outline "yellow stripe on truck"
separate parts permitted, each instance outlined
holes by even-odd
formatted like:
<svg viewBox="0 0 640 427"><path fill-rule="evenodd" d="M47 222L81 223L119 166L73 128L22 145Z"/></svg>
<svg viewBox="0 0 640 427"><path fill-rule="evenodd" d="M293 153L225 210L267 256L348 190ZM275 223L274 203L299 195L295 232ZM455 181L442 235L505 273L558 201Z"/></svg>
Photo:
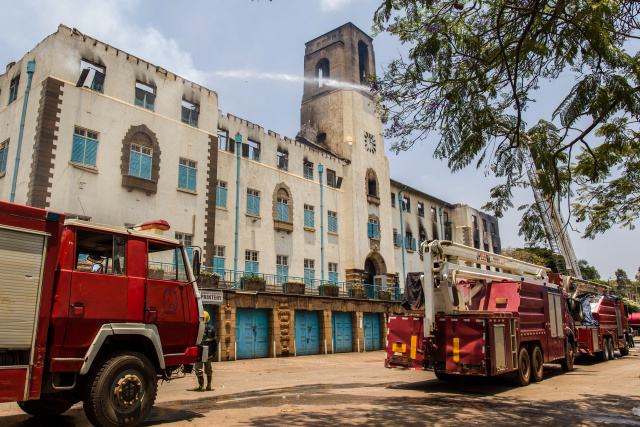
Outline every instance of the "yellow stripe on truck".
<svg viewBox="0 0 640 427"><path fill-rule="evenodd" d="M460 358L459 339L460 338L453 338L453 362L455 363L459 363Z"/></svg>
<svg viewBox="0 0 640 427"><path fill-rule="evenodd" d="M410 358L412 359L416 359L417 341L417 336L413 336L411 337L411 341Z"/></svg>

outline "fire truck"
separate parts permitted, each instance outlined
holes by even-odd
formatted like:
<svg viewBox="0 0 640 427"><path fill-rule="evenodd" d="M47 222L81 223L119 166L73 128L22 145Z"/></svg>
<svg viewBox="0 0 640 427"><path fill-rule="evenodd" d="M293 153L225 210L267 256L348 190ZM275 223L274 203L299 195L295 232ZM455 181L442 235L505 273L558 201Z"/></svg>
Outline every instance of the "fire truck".
<svg viewBox="0 0 640 427"><path fill-rule="evenodd" d="M422 301L414 301L412 305L424 314L417 316L390 316L388 326L385 366L389 368L432 370L439 379L451 379L458 375L491 376L504 375L517 385L522 386L542 379L544 363L559 362L565 372L573 369L575 341L573 319L566 308L568 296L564 290L559 275L553 275L550 269L446 241L436 240L424 245L424 274L422 278Z"/></svg>
<svg viewBox="0 0 640 427"><path fill-rule="evenodd" d="M614 358L614 352L617 348L622 356L629 355L629 325L627 309L617 296L612 295L611 288L607 286L572 277L564 277L564 290L568 292L572 299L570 306L572 316L576 322L575 331L577 346L577 354L595 354L600 361L606 361Z"/></svg>
<svg viewBox="0 0 640 427"><path fill-rule="evenodd" d="M65 220L62 214L0 201L0 402L16 402L26 413L38 417L47 417L62 413L81 400L88 418L95 426L136 425L147 417L155 400L159 378L170 379L176 376L178 368L207 357L206 349L198 346L204 330L204 314L194 276L199 269L199 255L196 251L193 271L184 246L180 241L162 236L152 224L144 224L141 231L74 220ZM161 221L159 229L168 228L167 222Z"/></svg>

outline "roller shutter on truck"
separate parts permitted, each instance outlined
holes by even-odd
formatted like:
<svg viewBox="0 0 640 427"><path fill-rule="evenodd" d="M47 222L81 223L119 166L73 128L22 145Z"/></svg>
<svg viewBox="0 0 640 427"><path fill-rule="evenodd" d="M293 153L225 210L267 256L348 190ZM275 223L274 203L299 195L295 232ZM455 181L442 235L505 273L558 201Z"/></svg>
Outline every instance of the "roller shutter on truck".
<svg viewBox="0 0 640 427"><path fill-rule="evenodd" d="M34 328L39 307L46 236L23 230L0 228L0 349L19 350L27 350L31 348L33 340Z"/></svg>

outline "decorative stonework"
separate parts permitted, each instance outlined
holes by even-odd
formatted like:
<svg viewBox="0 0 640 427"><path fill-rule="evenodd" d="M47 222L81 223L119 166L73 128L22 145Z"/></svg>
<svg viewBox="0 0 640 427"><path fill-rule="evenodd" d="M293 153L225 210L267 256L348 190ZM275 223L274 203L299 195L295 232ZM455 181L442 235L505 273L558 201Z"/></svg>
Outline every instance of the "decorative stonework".
<svg viewBox="0 0 640 427"><path fill-rule="evenodd" d="M50 180L53 176L53 162L55 158L56 143L57 139L56 133L59 129L60 117L64 83L49 76L42 84L40 103L36 124L35 139L33 149L32 162L27 195L27 205L43 209L48 208L50 204L47 199L51 197L52 184Z"/></svg>
<svg viewBox="0 0 640 427"><path fill-rule="evenodd" d="M132 126L123 139L121 160L122 186L126 188L130 191L137 189L145 192L148 196L157 192L157 185L159 178L161 150L155 133L150 130L145 124L136 126ZM132 143L152 149L152 157L151 180L129 175L129 166L131 147Z"/></svg>
<svg viewBox="0 0 640 427"><path fill-rule="evenodd" d="M208 160L207 165L208 175L206 187L206 194L205 231L203 265L209 267L213 267L214 254L215 228L216 206L215 206L217 186L217 168L218 146L218 137L213 135L209 135Z"/></svg>

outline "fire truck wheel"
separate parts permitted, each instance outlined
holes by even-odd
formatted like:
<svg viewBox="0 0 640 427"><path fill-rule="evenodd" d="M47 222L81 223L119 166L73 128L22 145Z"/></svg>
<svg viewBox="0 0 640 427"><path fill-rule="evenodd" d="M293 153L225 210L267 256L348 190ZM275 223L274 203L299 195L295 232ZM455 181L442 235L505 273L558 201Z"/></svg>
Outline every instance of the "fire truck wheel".
<svg viewBox="0 0 640 427"><path fill-rule="evenodd" d="M519 351L518 360L518 366L514 380L515 384L518 386L525 386L529 385L530 380L531 376L531 363L528 352L525 347L521 347Z"/></svg>
<svg viewBox="0 0 640 427"><path fill-rule="evenodd" d="M47 394L42 394L40 399L21 402L18 402L18 406L26 413L35 417L48 417L60 415L68 410L75 402L68 399L61 399L55 395Z"/></svg>
<svg viewBox="0 0 640 427"><path fill-rule="evenodd" d="M563 371L568 372L573 371L574 366L575 354L575 349L574 344L567 339L565 339L565 357L560 360L560 364Z"/></svg>
<svg viewBox="0 0 640 427"><path fill-rule="evenodd" d="M89 421L96 426L135 426L144 420L148 415L156 398L157 388L157 378L155 370L151 361L141 353L129 351L123 351L108 356L95 366L89 374L86 383L84 399L84 408Z"/></svg>
<svg viewBox="0 0 640 427"><path fill-rule="evenodd" d="M530 356L531 366L531 382L538 382L542 380L543 374L543 365L544 361L542 352L539 346L535 345L531 348Z"/></svg>
<svg viewBox="0 0 640 427"><path fill-rule="evenodd" d="M608 358L609 360L613 360L615 358L614 353L614 347L612 338L610 338L606 341L608 341Z"/></svg>
<svg viewBox="0 0 640 427"><path fill-rule="evenodd" d="M621 356L627 356L629 353L629 346L627 338L627 337L625 334L624 341L624 346L621 348L620 349Z"/></svg>

